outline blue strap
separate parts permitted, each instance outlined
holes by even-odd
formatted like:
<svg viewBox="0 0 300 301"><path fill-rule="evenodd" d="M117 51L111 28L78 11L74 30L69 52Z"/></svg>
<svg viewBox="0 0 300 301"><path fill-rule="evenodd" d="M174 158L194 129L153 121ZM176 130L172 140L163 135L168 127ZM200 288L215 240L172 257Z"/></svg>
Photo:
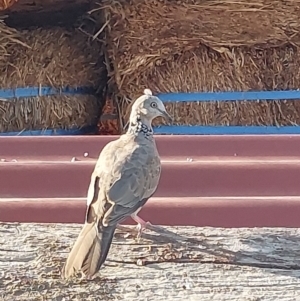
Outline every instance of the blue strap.
<svg viewBox="0 0 300 301"><path fill-rule="evenodd" d="M27 88L5 89L0 89L0 99L5 101L6 100L13 98L32 97L42 96L59 95L78 95L78 94L82 95L95 94L96 90L94 88L90 87L79 87L75 88L69 87L65 87L60 89L56 89L51 87L25 87Z"/></svg>
<svg viewBox="0 0 300 301"><path fill-rule="evenodd" d="M296 90L291 90L287 91L256 91L234 92L203 92L181 93L160 93L156 95L165 103L180 102L193 102L224 101L230 101L257 100L270 100L293 99L300 99L300 91Z"/></svg>
<svg viewBox="0 0 300 301"><path fill-rule="evenodd" d="M160 126L154 127L154 134L171 135L243 135L276 134L300 134L300 126L283 126L279 127L273 126L194 126L177 125L173 126Z"/></svg>
<svg viewBox="0 0 300 301"><path fill-rule="evenodd" d="M206 92L184 93L161 93L156 95L161 98L163 102L169 103L176 102L203 102L212 101L257 100L261 99L265 100L300 99L300 90L291 90L289 91L258 91L236 92ZM153 128L156 134L177 134L184 135L189 134L194 135L217 134L300 134L300 126L284 126L280 127L270 126L181 126L162 126ZM89 87L80 87L76 88L66 87L61 89L57 89L49 87L26 87L28 88L5 89L0 90L0 96L1 100L8 100L12 98L30 97L56 95L94 94L96 89ZM0 136L33 136L72 135L81 135L89 133L95 133L97 127L87 127L80 129L76 128L68 130L53 130L55 129L17 132L0 133Z"/></svg>
<svg viewBox="0 0 300 301"><path fill-rule="evenodd" d="M235 91L221 92L202 92L180 93L160 93L156 95L164 102L194 102L201 101L199 102L216 101L232 101L236 100L240 101L245 100L270 100L293 99L300 99L300 90L290 90L288 91L245 91L239 92ZM79 94L84 95L89 94L93 94L97 91L91 87L79 87L75 88L69 87L65 87L60 89L56 89L51 87L25 87L27 88L5 89L0 89L0 98L8 99L10 98L33 97L55 95L66 95L70 94L72 95Z"/></svg>

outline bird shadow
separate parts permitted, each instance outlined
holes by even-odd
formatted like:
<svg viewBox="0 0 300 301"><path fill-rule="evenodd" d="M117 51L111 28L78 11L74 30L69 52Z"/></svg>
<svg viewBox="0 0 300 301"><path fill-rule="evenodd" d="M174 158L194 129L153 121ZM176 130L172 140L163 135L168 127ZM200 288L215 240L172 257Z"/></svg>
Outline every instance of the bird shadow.
<svg viewBox="0 0 300 301"><path fill-rule="evenodd" d="M290 233L289 232L288 228L281 232L277 231L273 231L270 227L266 233L253 233L240 239L240 243L245 247L241 255L247 255L251 260L250 265L262 268L267 272L278 275L287 276L300 279L300 260L299 256L300 252L299 235Z"/></svg>
<svg viewBox="0 0 300 301"><path fill-rule="evenodd" d="M185 250L184 255L179 257L173 256L169 256L169 258L154 258L150 256L150 259L145 256L144 265L153 265L156 269L160 266L153 263L165 262L186 263L198 262L202 263L227 264L239 266L246 266L259 269L263 269L267 272L296 278L300 278L300 261L299 257L300 251L299 236L285 231L281 233L277 231L275 232L269 229L268 231L253 231L242 234L235 248L228 247L224 244L218 242L217 236L215 241L211 234L208 238L200 232L197 237L193 233L193 237L183 234L179 234L164 227L150 226L151 233L144 232L141 239L137 242L129 242L129 244L153 245L159 247L170 245L172 246L171 250L176 254L176 250ZM116 234L117 238L121 238L122 231ZM126 242L125 240L119 240L120 245ZM121 262L121 260L112 260L116 262ZM132 260L126 263L134 263ZM129 228L129 232L133 230Z"/></svg>

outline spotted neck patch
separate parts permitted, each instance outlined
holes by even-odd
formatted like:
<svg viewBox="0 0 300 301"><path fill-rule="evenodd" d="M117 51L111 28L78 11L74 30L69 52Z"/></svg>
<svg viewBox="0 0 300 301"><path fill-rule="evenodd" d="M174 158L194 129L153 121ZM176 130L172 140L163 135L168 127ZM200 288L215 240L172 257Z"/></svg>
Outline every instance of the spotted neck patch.
<svg viewBox="0 0 300 301"><path fill-rule="evenodd" d="M150 128L145 124L142 121L140 117L137 117L135 121L131 121L129 127L128 132L135 135L142 134L147 138L153 136L153 131L151 127Z"/></svg>

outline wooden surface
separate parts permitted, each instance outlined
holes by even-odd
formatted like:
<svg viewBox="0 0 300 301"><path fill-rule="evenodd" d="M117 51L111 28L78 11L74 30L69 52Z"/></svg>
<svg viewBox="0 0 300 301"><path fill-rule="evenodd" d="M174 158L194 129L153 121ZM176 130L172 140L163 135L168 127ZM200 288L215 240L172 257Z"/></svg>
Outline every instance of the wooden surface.
<svg viewBox="0 0 300 301"><path fill-rule="evenodd" d="M0 300L86 300L195 300L241 301L282 300L300 300L300 230L277 228L231 229L184 227L164 227L165 231L160 235L154 232L147 231L139 242L127 233L118 230L106 265L95 279L88 282L84 279L76 278L67 281L61 280L59 272L70 248L79 232L81 225L67 224L46 225L36 224L17 224L1 223L0 228Z"/></svg>

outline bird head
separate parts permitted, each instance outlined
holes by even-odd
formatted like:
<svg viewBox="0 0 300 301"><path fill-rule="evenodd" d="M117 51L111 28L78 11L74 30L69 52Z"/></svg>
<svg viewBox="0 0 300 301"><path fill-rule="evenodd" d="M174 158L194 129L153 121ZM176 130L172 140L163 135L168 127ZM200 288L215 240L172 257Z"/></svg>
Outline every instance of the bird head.
<svg viewBox="0 0 300 301"><path fill-rule="evenodd" d="M137 115L138 115L142 118L151 121L155 118L160 116L164 118L169 122L173 121L172 120L171 116L167 113L166 109L162 101L157 97L152 95L152 93L150 89L145 89L144 91L144 95L143 95L138 98L137 98L132 107L132 114Z"/></svg>

